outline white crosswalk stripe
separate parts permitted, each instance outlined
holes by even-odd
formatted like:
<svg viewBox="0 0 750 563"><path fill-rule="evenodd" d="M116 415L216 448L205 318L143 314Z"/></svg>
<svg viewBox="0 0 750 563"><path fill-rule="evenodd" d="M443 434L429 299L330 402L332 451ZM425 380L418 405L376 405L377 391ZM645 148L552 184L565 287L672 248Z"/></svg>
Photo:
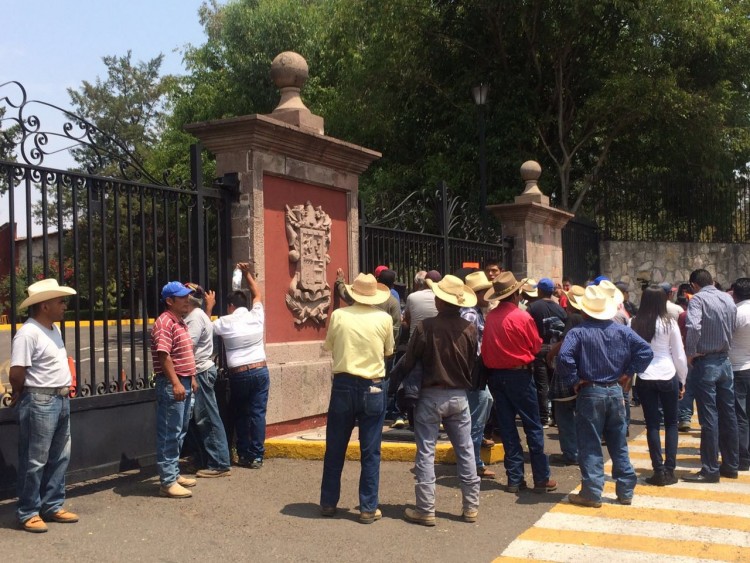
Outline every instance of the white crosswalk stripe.
<svg viewBox="0 0 750 563"><path fill-rule="evenodd" d="M631 507L617 503L614 481L608 475L601 508L597 509L574 506L565 499L545 514L531 527L514 540L497 560L575 561L606 560L622 562L694 563L700 561L750 561L750 472L741 472L738 479L723 479L717 484L690 483L680 480L677 484L665 487L650 486L643 480L653 472L645 432L629 440L630 459L640 477ZM679 478L700 469L699 433L694 430L689 434L680 434L676 474ZM611 474L611 462L606 462L605 473Z"/></svg>

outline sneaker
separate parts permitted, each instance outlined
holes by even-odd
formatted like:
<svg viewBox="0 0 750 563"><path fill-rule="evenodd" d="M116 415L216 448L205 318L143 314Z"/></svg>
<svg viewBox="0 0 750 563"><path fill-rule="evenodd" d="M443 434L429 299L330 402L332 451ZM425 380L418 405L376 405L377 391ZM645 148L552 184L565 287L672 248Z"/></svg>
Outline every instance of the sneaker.
<svg viewBox="0 0 750 563"><path fill-rule="evenodd" d="M263 467L263 459L257 458L252 461L248 466L252 469L259 469Z"/></svg>
<svg viewBox="0 0 750 563"><path fill-rule="evenodd" d="M586 498L579 494L574 494L572 493L568 495L568 499L571 504L584 507L593 508L600 508L602 505L601 501L594 500Z"/></svg>
<svg viewBox="0 0 750 563"><path fill-rule="evenodd" d="M478 517L478 509L464 509L462 513L462 520L469 523L473 523L477 521Z"/></svg>
<svg viewBox="0 0 750 563"><path fill-rule="evenodd" d="M678 431L681 432L690 432L691 430L691 423L688 421L680 421L678 425Z"/></svg>
<svg viewBox="0 0 750 563"><path fill-rule="evenodd" d="M618 502L622 505L632 505L632 497L621 497L617 497Z"/></svg>
<svg viewBox="0 0 750 563"><path fill-rule="evenodd" d="M35 515L20 524L23 530L33 533L44 533L48 531L48 529L45 523L39 515Z"/></svg>
<svg viewBox="0 0 750 563"><path fill-rule="evenodd" d="M75 523L79 521L78 515L66 510L62 509L54 513L44 516L43 519L47 521L51 521L59 523Z"/></svg>
<svg viewBox="0 0 750 563"><path fill-rule="evenodd" d="M211 478L226 477L231 475L231 471L228 467L227 469L201 469L196 472L196 477L203 478Z"/></svg>
<svg viewBox="0 0 750 563"><path fill-rule="evenodd" d="M485 466L484 466L480 468L478 466L477 470L477 474L480 478L493 479L496 477L496 473Z"/></svg>
<svg viewBox="0 0 750 563"><path fill-rule="evenodd" d="M645 479L645 482L651 485L656 486L666 486L666 476L665 472L661 471L655 471L652 476Z"/></svg>
<svg viewBox="0 0 750 563"><path fill-rule="evenodd" d="M543 493L552 492L557 489L557 481L549 479L545 482L535 483L533 490L536 493Z"/></svg>
<svg viewBox="0 0 750 563"><path fill-rule="evenodd" d="M406 508L404 512L404 516L407 521L425 526L436 526L436 519L434 514L428 514L420 512L416 509Z"/></svg>
<svg viewBox="0 0 750 563"><path fill-rule="evenodd" d="M320 505L320 514L325 517L332 517L336 514L337 510L338 509L334 506L328 506Z"/></svg>
<svg viewBox="0 0 750 563"><path fill-rule="evenodd" d="M505 487L505 492L512 493L517 493L524 490L528 488L526 483L527 482L523 481L516 484L512 484L508 483Z"/></svg>
<svg viewBox="0 0 750 563"><path fill-rule="evenodd" d="M359 522L365 524L370 524L377 520L380 520L382 517L382 513L380 509L376 509L375 511L369 512L360 512Z"/></svg>
<svg viewBox="0 0 750 563"><path fill-rule="evenodd" d="M392 423L391 428L397 429L401 429L406 427L406 422L403 417L398 416L396 420Z"/></svg>
<svg viewBox="0 0 750 563"><path fill-rule="evenodd" d="M161 496L172 498L187 498L192 496L192 492L179 484L180 483L175 482L168 486L169 487L161 486L159 491Z"/></svg>
<svg viewBox="0 0 750 563"><path fill-rule="evenodd" d="M196 486L197 481L196 480L196 479L179 476L176 482L183 487L188 487L188 488Z"/></svg>

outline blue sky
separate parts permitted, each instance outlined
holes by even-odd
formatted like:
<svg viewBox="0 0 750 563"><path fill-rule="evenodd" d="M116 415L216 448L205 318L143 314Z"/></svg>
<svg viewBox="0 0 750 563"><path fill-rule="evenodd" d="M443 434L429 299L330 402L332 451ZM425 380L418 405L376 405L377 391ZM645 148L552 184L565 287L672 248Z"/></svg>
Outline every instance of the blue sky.
<svg viewBox="0 0 750 563"><path fill-rule="evenodd" d="M163 73L184 74L181 52L187 44L199 45L206 39L199 21L198 10L203 0L127 0L120 2L109 0L4 0L2 4L2 16L0 28L0 85L12 79L23 84L30 99L37 99L70 109L67 87L77 88L83 80L92 81L107 74L101 58L106 55L123 55L131 49L134 61L151 59L161 53L165 56L162 68ZM58 130L64 121L53 114L38 110L44 128ZM64 169L73 162L65 154L45 159L44 165ZM0 203L0 225L8 220L7 205ZM0 98L10 93L5 87L0 92Z"/></svg>

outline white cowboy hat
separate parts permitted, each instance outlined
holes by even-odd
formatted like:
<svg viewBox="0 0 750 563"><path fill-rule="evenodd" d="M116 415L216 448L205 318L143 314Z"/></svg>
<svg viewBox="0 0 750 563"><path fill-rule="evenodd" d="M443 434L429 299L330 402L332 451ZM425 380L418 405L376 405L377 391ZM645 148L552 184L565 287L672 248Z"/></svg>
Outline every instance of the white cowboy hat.
<svg viewBox="0 0 750 563"><path fill-rule="evenodd" d="M374 305L380 304L385 302L391 294L389 289L385 285L377 283L376 278L371 274L367 274L359 273L351 285L345 284L346 289L353 300L361 304Z"/></svg>
<svg viewBox="0 0 750 563"><path fill-rule="evenodd" d="M573 307L578 310L581 310L581 300L585 292L585 288L581 286L577 285L573 285L570 289L566 294L571 305Z"/></svg>
<svg viewBox="0 0 750 563"><path fill-rule="evenodd" d="M529 297L534 298L538 297L537 282L534 278L528 278L521 288L522 293L526 294Z"/></svg>
<svg viewBox="0 0 750 563"><path fill-rule="evenodd" d="M58 297L76 295L76 290L72 288L64 286L60 286L56 279L44 279L29 286L27 290L28 296L20 305L19 308L25 308L32 305Z"/></svg>
<svg viewBox="0 0 750 563"><path fill-rule="evenodd" d="M624 297L620 289L615 286L615 284L608 280L601 280L597 286L605 292L609 296L613 299L616 305L619 305L624 302Z"/></svg>
<svg viewBox="0 0 750 563"><path fill-rule="evenodd" d="M476 293L479 291L484 291L492 287L492 282L489 281L484 271L479 270L466 275L465 281L466 285Z"/></svg>
<svg viewBox="0 0 750 563"><path fill-rule="evenodd" d="M576 298L582 311L592 318L602 320L609 320L613 318L617 311L617 304L607 291L598 286L587 286L582 298Z"/></svg>
<svg viewBox="0 0 750 563"><path fill-rule="evenodd" d="M428 286L435 294L441 300L460 307L474 307L477 303L477 298L475 293L469 286L464 284L458 277L451 275L446 275L441 281L436 283L431 280L427 279L426 282Z"/></svg>
<svg viewBox="0 0 750 563"><path fill-rule="evenodd" d="M516 280L515 276L510 272L505 271L500 273L493 281L493 285L492 289L488 290L485 296L485 301L496 301L506 299L514 294L527 282L527 278L520 280Z"/></svg>

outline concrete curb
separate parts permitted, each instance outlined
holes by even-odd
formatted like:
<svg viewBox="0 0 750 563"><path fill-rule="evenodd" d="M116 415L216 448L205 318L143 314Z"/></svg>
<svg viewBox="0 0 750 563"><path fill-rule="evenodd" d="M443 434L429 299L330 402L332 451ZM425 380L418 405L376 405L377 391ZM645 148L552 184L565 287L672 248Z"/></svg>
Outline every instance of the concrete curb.
<svg viewBox="0 0 750 563"><path fill-rule="evenodd" d="M323 460L325 451L325 440L313 440L282 438L273 438L265 441L265 458L277 458ZM392 461L413 462L416 454L416 444L405 442L389 442L383 441L381 447L381 461ZM436 448L435 463L455 464L456 460L452 446L447 443L439 443ZM487 464L494 464L503 460L504 452L502 445L497 444L492 448L483 448L481 453L483 461ZM351 441L347 449L346 460L360 460L359 441Z"/></svg>

